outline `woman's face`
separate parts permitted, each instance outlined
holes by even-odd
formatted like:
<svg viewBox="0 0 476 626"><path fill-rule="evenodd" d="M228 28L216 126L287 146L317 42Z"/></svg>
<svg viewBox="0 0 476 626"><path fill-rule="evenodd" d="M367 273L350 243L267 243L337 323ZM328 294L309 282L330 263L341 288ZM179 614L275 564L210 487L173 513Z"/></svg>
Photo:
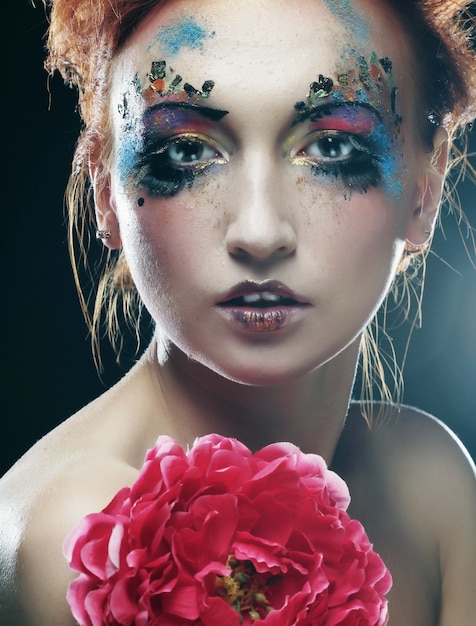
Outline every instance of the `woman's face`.
<svg viewBox="0 0 476 626"><path fill-rule="evenodd" d="M109 189L99 204L100 222L114 231L109 245L122 245L135 282L149 311L172 344L199 363L231 379L248 384L275 384L314 370L355 341L383 299L403 253L406 238L415 242L428 226L418 208L421 156L412 115L414 95L406 69L409 63L402 35L390 14L377 3L320 0L171 0L154 9L143 21L114 60L111 108L115 149Z"/></svg>

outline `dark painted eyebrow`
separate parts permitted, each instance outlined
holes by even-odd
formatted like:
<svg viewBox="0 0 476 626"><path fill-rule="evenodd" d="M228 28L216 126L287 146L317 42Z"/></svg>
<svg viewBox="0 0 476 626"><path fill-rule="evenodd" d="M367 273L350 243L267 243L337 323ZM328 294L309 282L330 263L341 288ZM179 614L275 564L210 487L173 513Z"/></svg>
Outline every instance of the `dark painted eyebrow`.
<svg viewBox="0 0 476 626"><path fill-rule="evenodd" d="M165 102L161 102L151 106L146 110L145 115L147 115L155 111L166 109L182 109L189 110L212 121L219 121L230 112L228 111L185 102L167 101Z"/></svg>
<svg viewBox="0 0 476 626"><path fill-rule="evenodd" d="M340 101L323 102L309 107L304 101L296 103L294 108L295 112L295 116L292 123L292 126L305 121L315 121L324 117L332 114L334 110L339 108L350 109L348 110L363 108L368 110L376 116L382 122L382 114L374 106L366 102L360 101Z"/></svg>

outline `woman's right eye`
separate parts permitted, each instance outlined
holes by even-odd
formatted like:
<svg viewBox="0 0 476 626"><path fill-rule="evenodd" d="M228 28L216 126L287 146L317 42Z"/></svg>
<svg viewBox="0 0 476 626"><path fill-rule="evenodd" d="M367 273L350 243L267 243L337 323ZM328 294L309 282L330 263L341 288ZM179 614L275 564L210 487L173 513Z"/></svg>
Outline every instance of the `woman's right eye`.
<svg viewBox="0 0 476 626"><path fill-rule="evenodd" d="M174 163L184 165L195 163L196 164L201 163L215 159L219 159L221 155L216 148L202 141L188 138L183 138L174 142L163 149L163 154L166 156L170 163Z"/></svg>
<svg viewBox="0 0 476 626"><path fill-rule="evenodd" d="M226 163L227 159L211 139L207 137L187 134L163 141L159 146L148 150L140 160L136 169L138 173L137 180L138 186L144 187L152 196L165 197L172 197L186 188L191 188L197 177L204 174L212 165Z"/></svg>

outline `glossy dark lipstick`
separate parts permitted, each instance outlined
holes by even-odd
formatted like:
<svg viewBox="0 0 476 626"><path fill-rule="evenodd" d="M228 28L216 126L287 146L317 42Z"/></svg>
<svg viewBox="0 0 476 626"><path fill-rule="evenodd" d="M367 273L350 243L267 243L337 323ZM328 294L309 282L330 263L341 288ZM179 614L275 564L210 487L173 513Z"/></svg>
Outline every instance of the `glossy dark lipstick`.
<svg viewBox="0 0 476 626"><path fill-rule="evenodd" d="M224 299L218 302L219 309L230 319L240 327L245 330L257 332L269 332L279 330L294 319L299 310L310 305L281 282L268 280L263 282L245 281L237 285L225 295Z"/></svg>

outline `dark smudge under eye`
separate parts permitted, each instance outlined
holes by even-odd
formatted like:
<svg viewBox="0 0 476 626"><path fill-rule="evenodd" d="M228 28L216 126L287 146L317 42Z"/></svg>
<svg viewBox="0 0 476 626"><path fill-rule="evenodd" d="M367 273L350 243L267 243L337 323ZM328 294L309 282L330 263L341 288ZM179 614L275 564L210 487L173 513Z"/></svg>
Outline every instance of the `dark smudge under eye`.
<svg viewBox="0 0 476 626"><path fill-rule="evenodd" d="M173 197L186 188L191 188L197 175L195 171L178 169L169 165L165 165L161 163L154 163L154 157L151 157L148 163L142 166L138 179L138 185L145 188L152 196L167 198Z"/></svg>
<svg viewBox="0 0 476 626"><path fill-rule="evenodd" d="M369 187L377 187L382 180L380 159L378 155L378 149L370 138L361 138L344 133L322 138L337 141L335 149L338 149L339 141L343 141L352 145L352 151L346 159L337 159L327 158L315 163L310 163L312 173L317 176L331 176L342 181L347 188L364 193L368 191ZM331 157L333 148L331 142L327 148L330 154L325 156Z"/></svg>
<svg viewBox="0 0 476 626"><path fill-rule="evenodd" d="M324 175L329 176L333 176L337 179L341 179L349 189L364 193L368 191L369 187L375 187L380 183L381 179L380 169L377 161L366 158L356 160L352 162L346 162L335 164L330 163L310 166L314 175L319 176Z"/></svg>
<svg viewBox="0 0 476 626"><path fill-rule="evenodd" d="M135 166L136 173L135 177L137 186L145 188L153 196L167 198L173 197L186 188L190 189L197 178L205 174L217 161L211 156L210 151L213 153L214 148L198 137L193 136L189 137L183 135L176 138L155 141L150 138Z"/></svg>

